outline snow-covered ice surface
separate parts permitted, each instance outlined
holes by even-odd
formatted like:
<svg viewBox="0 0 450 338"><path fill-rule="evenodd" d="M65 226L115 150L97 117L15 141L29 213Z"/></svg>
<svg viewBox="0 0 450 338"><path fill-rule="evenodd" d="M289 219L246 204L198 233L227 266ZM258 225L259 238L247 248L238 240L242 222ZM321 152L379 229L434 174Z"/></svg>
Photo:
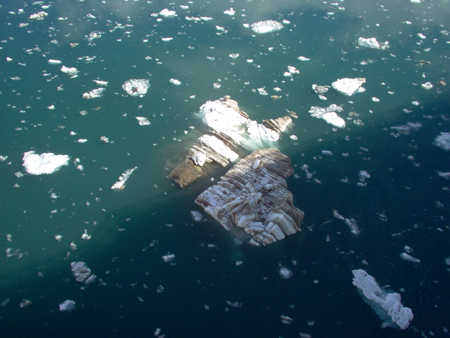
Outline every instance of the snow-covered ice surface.
<svg viewBox="0 0 450 338"><path fill-rule="evenodd" d="M68 1L0 1L2 24L0 44L1 61L0 204L1 219L0 320L2 336L95 337L187 337L354 337L449 337L450 233L450 119L449 88L450 5L446 1L397 1L199 0L182 2L82 0ZM294 173L286 182L297 207L306 212L302 232L274 247L254 248L231 237L217 223L194 205L193 200L231 168L213 166L187 189L179 189L167 176L208 129L202 117L213 127L230 135L244 146L225 156L236 161L256 147L275 147L290 157ZM385 294L400 294L402 306L412 309L414 316L407 329L381 328L382 322L364 302L352 284L354 269L363 269L375 277ZM262 122L290 114L298 116L277 141ZM220 114L210 103L229 95L254 123L225 111ZM211 159L195 153L189 154L198 165ZM91 284L75 280L86 274L97 276ZM82 262L77 277L71 271L71 262ZM77 304L71 313L58 308L70 309L69 300Z"/></svg>

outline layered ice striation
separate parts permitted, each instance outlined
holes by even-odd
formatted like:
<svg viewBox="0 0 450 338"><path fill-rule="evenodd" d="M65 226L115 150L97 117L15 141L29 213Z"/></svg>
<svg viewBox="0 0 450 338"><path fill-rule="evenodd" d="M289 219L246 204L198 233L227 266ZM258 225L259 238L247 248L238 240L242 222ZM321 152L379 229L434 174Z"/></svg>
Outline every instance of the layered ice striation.
<svg viewBox="0 0 450 338"><path fill-rule="evenodd" d="M70 157L67 155L56 155L52 153L43 153L39 155L33 151L29 151L24 153L23 160L23 165L27 173L35 175L50 174L58 170L63 166L69 164Z"/></svg>
<svg viewBox="0 0 450 338"><path fill-rule="evenodd" d="M123 89L131 96L143 96L147 93L148 89L150 86L149 80L147 79L130 79L125 82L122 86Z"/></svg>
<svg viewBox="0 0 450 338"><path fill-rule="evenodd" d="M392 326L394 323L402 329L406 329L414 317L411 309L402 305L401 302L401 297L399 293L390 293L382 289L378 284L374 277L370 276L365 270L359 269L355 270L351 270L354 276L353 283L363 294L367 303L373 307L376 312L384 322L384 326Z"/></svg>
<svg viewBox="0 0 450 338"><path fill-rule="evenodd" d="M286 178L293 174L290 158L273 148L267 149L259 149L242 159L220 179L218 183L205 191L196 198L195 203L201 207L236 237L243 241L249 239L252 245L268 245L300 231L300 225L305 214L293 205L293 197L291 192L287 190Z"/></svg>

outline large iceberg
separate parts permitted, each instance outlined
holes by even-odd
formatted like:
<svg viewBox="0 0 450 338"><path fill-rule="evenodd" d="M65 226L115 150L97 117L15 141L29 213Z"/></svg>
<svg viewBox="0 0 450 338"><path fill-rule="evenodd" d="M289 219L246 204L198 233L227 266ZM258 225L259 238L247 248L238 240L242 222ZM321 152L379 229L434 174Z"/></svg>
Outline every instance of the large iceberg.
<svg viewBox="0 0 450 338"><path fill-rule="evenodd" d="M60 169L64 165L68 165L70 157L67 155L56 155L52 153L45 153L38 155L33 151L29 151L24 153L23 160L23 165L26 171L30 174L37 175L46 174L50 174Z"/></svg>
<svg viewBox="0 0 450 338"><path fill-rule="evenodd" d="M145 79L130 79L123 84L122 87L129 95L134 96L142 96L146 94L149 87L150 87L149 80Z"/></svg>
<svg viewBox="0 0 450 338"><path fill-rule="evenodd" d="M365 271L361 269L351 270L354 276L353 283L363 294L367 303L372 306L378 315L385 321L382 325L389 326L395 324L402 329L406 329L414 317L411 309L402 305L401 302L401 298L400 293L388 292L380 288L376 280Z"/></svg>
<svg viewBox="0 0 450 338"><path fill-rule="evenodd" d="M196 198L195 203L200 206L236 237L242 241L249 239L251 244L258 246L270 244L294 234L300 230L300 224L305 214L293 205L293 195L287 188L286 178L290 176L294 171L287 156L272 147L268 149L259 149L242 159L222 177L218 183L205 191Z"/></svg>
<svg viewBox="0 0 450 338"><path fill-rule="evenodd" d="M282 24L276 21L272 20L267 20L265 21L261 21L254 23L250 25L251 28L255 33L260 34L268 33L280 30L285 27Z"/></svg>
<svg viewBox="0 0 450 338"><path fill-rule="evenodd" d="M362 84L366 82L366 78L342 78L332 83L332 87L337 91L344 95L349 96L353 95L356 92L361 88Z"/></svg>

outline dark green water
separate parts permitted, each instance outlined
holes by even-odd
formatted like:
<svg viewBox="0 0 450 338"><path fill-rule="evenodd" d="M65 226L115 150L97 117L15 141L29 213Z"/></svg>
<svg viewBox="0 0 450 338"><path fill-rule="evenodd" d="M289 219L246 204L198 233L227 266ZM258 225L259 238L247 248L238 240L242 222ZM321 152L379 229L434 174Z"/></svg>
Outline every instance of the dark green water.
<svg viewBox="0 0 450 338"><path fill-rule="evenodd" d="M448 87L436 84L442 79L448 82L450 37L441 31L448 29L449 3L442 1L412 4L407 1L343 1L335 4L318 1L196 1L192 2L138 1L82 1L40 3L1 1L1 111L0 156L8 156L0 165L0 226L4 237L0 250L0 301L10 299L0 310L0 328L3 337L42 336L151 337L158 327L166 337L299 337L300 332L316 337L444 337L449 335L449 255L449 182L436 172L449 172L449 153L432 143L441 132L450 132ZM302 233L265 248L236 245L229 233L208 217L196 224L189 211L198 210L192 201L230 168L218 169L182 191L166 177L204 128L195 114L203 103L229 94L254 120L283 116L288 108L300 116L277 144L272 144L290 157L296 174L287 180L296 206L306 213ZM408 329L381 328L382 321L363 300L352 283L352 269L364 269L389 291L401 293L403 305L411 308L415 316ZM23 152L69 154L71 164L50 175L27 175L22 165ZM365 92L347 98L330 89L324 102L310 89L312 84L328 85L343 77L366 77ZM343 105L347 128L336 130L324 121L311 117L307 110L313 105L325 107L332 103ZM97 277L97 282L86 287L75 281L69 266L73 261L84 261ZM152 86L143 98L127 96L121 87L127 79L147 78ZM269 19L288 22L281 31L258 35L242 25ZM387 50L357 48L357 37L373 37L391 44ZM98 87L92 79L110 81L103 97L84 101L81 94ZM125 170L138 166L121 193L109 189ZM333 216L333 210L356 220L361 234L354 236L347 225ZM418 121L422 127L406 136L390 128ZM411 263L398 257L407 245L422 263ZM59 312L59 304L68 299L76 301L75 311ZM151 16L165 8L176 10L176 18ZM60 71L62 64L79 69L76 79ZM42 21L27 20L30 15L44 9L49 15ZM293 271L293 277L283 280L277 272L282 265ZM148 117L152 125L139 127L135 116ZM348 113L357 112L364 125L354 125ZM172 264L164 263L161 257L171 251L176 257ZM358 186L362 169L370 175L364 187ZM90 42L85 38L91 31L101 31L101 37ZM301 73L285 78L288 66L295 66ZM187 21L185 17L213 17L213 21ZM33 304L24 310L18 304L25 298ZM8 247L24 255L6 257ZM255 89L265 87L270 95L261 97ZM292 325L282 324L280 316L293 318ZM434 86L429 92L420 86L429 80ZM309 180L301 167L306 164L313 175ZM48 59L62 60L61 66L47 64ZM73 162L77 157L85 169L79 171ZM222 13L231 7L236 11L234 17ZM171 77L182 82L179 87L168 82ZM106 136L114 143L103 144L99 137ZM92 239L80 239L86 228ZM307 63L298 60L299 55L311 58ZM269 96L275 94L283 96L275 102ZM81 57L96 57L88 64ZM332 156L323 155L322 150L332 151ZM361 66L361 60L375 61ZM237 60L228 57L239 52ZM175 38L163 43L162 37Z"/></svg>

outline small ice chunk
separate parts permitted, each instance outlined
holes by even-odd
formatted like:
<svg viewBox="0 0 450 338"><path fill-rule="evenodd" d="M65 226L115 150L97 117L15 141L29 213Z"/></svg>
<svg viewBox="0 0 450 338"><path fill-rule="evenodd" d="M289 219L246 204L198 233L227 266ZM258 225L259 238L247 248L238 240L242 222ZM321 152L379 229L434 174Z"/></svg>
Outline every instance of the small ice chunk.
<svg viewBox="0 0 450 338"><path fill-rule="evenodd" d="M332 83L332 87L337 91L344 95L348 96L352 96L362 85L362 84L366 82L366 78L342 78Z"/></svg>
<svg viewBox="0 0 450 338"><path fill-rule="evenodd" d="M199 222L203 220L203 216L200 212L196 211L191 211L191 215L193 219L195 222Z"/></svg>
<svg viewBox="0 0 450 338"><path fill-rule="evenodd" d="M229 57L233 59L237 59L239 57L239 53L231 53L233 54L229 54Z"/></svg>
<svg viewBox="0 0 450 338"><path fill-rule="evenodd" d="M236 11L232 8L225 10L223 13L230 16L234 16L234 15Z"/></svg>
<svg viewBox="0 0 450 338"><path fill-rule="evenodd" d="M310 61L310 59L306 57L302 56L299 56L298 59L299 60L304 62L309 61Z"/></svg>
<svg viewBox="0 0 450 338"><path fill-rule="evenodd" d="M136 118L138 121L139 125L143 126L148 125L152 124L151 123L148 119L149 118L143 117L136 117Z"/></svg>
<svg viewBox="0 0 450 338"><path fill-rule="evenodd" d="M280 267L278 272L279 272L280 277L284 279L290 279L288 278L292 277L293 273L291 270L285 267Z"/></svg>
<svg viewBox="0 0 450 338"><path fill-rule="evenodd" d="M75 308L75 301L67 299L63 303L59 304L59 308L61 312L70 312L74 310Z"/></svg>
<svg viewBox="0 0 450 338"><path fill-rule="evenodd" d="M56 155L52 153L45 153L38 155L33 151L29 151L24 153L23 160L23 165L28 173L33 175L50 174L60 169L64 165L68 165L70 157L67 155Z"/></svg>
<svg viewBox="0 0 450 338"><path fill-rule="evenodd" d="M121 176L120 176L118 181L110 188L113 190L122 190L125 188L125 184L131 175L138 167L133 167L135 168L125 170Z"/></svg>
<svg viewBox="0 0 450 338"><path fill-rule="evenodd" d="M351 270L354 276L353 283L361 292L364 296L366 301L376 312L382 320L386 320L386 325L391 325L395 324L402 329L406 329L411 321L413 320L414 316L411 309L402 305L401 302L401 297L400 293L388 292L380 288L376 280L365 271L361 269L356 270Z"/></svg>
<svg viewBox="0 0 450 338"><path fill-rule="evenodd" d="M96 275L92 274L91 271L83 261L78 261L80 262L72 262L71 265L71 269L74 276L77 282L83 283L87 285L93 283L96 279Z"/></svg>
<svg viewBox="0 0 450 338"><path fill-rule="evenodd" d="M431 82L428 82L421 84L421 87L427 90L429 90L433 88L433 86Z"/></svg>
<svg viewBox="0 0 450 338"><path fill-rule="evenodd" d="M272 20L267 20L265 21L261 21L251 24L250 26L253 31L258 34L263 34L272 32L280 30L285 27L282 24L276 21Z"/></svg>
<svg viewBox="0 0 450 338"><path fill-rule="evenodd" d="M358 40L358 45L362 47L375 49L384 50L388 48L389 48L389 43L388 41L384 42L378 42L376 38L367 38L360 37Z"/></svg>
<svg viewBox="0 0 450 338"><path fill-rule="evenodd" d="M48 63L52 65L61 64L62 62L63 61L53 59L49 59L48 62Z"/></svg>
<svg viewBox="0 0 450 338"><path fill-rule="evenodd" d="M102 96L104 91L107 90L104 88L97 88L85 93L83 93L82 98L85 99L89 99L98 98Z"/></svg>
<svg viewBox="0 0 450 338"><path fill-rule="evenodd" d="M69 67L62 66L61 70L62 72L67 74L70 75L74 75L78 73L78 70L76 68L72 67L69 68Z"/></svg>
<svg viewBox="0 0 450 338"><path fill-rule="evenodd" d="M166 8L165 8L159 12L159 15L165 18L173 18L177 16L176 12L172 10L170 10Z"/></svg>
<svg viewBox="0 0 450 338"><path fill-rule="evenodd" d="M170 252L166 255L162 256L163 261L166 263L171 262L175 259L175 255L170 253Z"/></svg>
<svg viewBox="0 0 450 338"><path fill-rule="evenodd" d="M400 254L400 258L401 258L406 261L409 261L414 263L418 263L422 262L418 259L412 256L405 252L404 252Z"/></svg>
<svg viewBox="0 0 450 338"><path fill-rule="evenodd" d="M145 79L130 79L125 82L122 86L122 87L129 95L134 96L141 96L141 97L146 94L149 87L150 87L149 80Z"/></svg>
<svg viewBox="0 0 450 338"><path fill-rule="evenodd" d="M181 83L179 80L171 78L169 81L171 83L178 86L182 84Z"/></svg>
<svg viewBox="0 0 450 338"><path fill-rule="evenodd" d="M448 132L441 132L441 134L435 138L434 143L434 145L438 146L447 151L449 151L450 149L450 133Z"/></svg>
<svg viewBox="0 0 450 338"><path fill-rule="evenodd" d="M29 19L32 20L43 20L47 15L48 17L48 13L44 12L45 11L41 11L36 13L35 13L29 16Z"/></svg>
<svg viewBox="0 0 450 338"><path fill-rule="evenodd" d="M164 42L168 42L173 40L173 37L164 37L160 39Z"/></svg>

